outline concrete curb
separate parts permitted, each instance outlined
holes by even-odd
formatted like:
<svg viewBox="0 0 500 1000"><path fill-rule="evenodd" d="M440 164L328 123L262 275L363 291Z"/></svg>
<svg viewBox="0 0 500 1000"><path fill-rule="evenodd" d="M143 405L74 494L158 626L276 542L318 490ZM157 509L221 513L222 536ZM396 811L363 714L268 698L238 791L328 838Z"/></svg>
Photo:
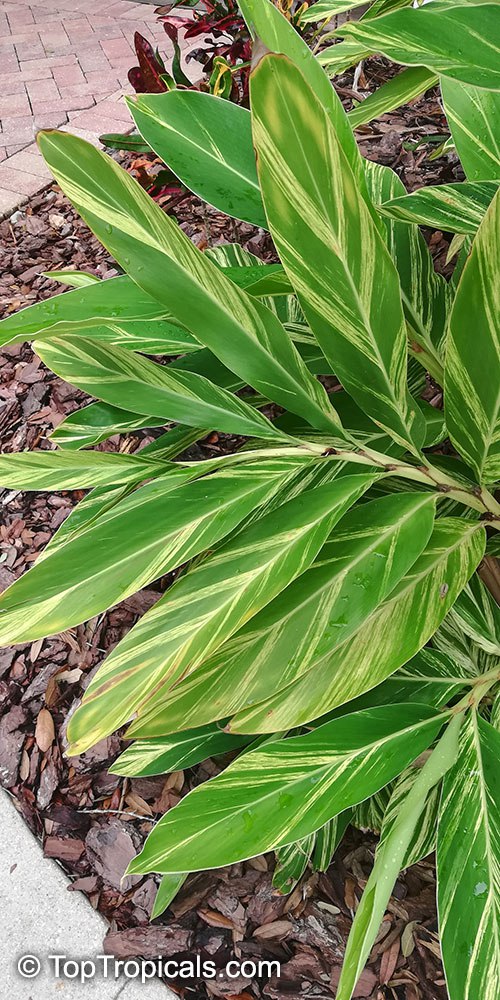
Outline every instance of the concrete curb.
<svg viewBox="0 0 500 1000"><path fill-rule="evenodd" d="M75 979L55 978L53 974L54 962L49 960L49 955L65 955L69 958L92 959L103 952L102 941L108 925L80 892L68 892L68 879L56 863L44 857L41 846L29 830L7 793L0 789L0 901L4 930L4 939L0 957L0 978L4 995L12 1000L88 1000L89 996L101 1000L172 1000L176 1000L174 994L158 979L141 984L140 980L94 978L82 983ZM21 956L33 956L41 962L42 970L35 978L23 978L16 967Z"/></svg>

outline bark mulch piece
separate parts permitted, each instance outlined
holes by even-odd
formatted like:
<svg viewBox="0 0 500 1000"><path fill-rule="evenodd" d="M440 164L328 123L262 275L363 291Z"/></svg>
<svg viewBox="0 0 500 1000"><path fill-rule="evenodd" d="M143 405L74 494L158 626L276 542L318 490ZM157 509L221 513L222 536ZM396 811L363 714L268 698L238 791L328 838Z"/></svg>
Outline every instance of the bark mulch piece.
<svg viewBox="0 0 500 1000"><path fill-rule="evenodd" d="M80 758L65 758L65 726L99 664L169 582L161 581L102 615L62 635L0 651L0 778L35 835L43 841L45 854L57 860L70 876L70 891L82 891L110 923L104 949L118 957L161 955L211 960L220 971L231 957L281 962L280 978L183 980L170 984L179 994L194 1000L215 997L326 1000L334 998L347 934L373 859L375 837L350 829L327 874L307 875L288 898L276 895L272 887L273 856L260 857L229 868L190 876L166 914L149 924L158 877L120 877L157 819L192 788L217 773L222 762L208 761L198 767L170 775L130 780L107 773L123 746L118 736L110 736ZM61 286L40 272L71 267L106 277L118 273L113 261L80 220L55 185L1 224L0 309L4 315L63 290ZM372 1000L446 1000L437 933L434 868L430 858L401 876L355 996ZM0 354L0 432L3 451L52 447L46 435L70 412L84 404L86 396L49 373L27 345L4 348ZM435 93L361 130L364 154L394 167L409 187L459 178L456 158L448 156L429 164L427 147L412 148L423 135L444 131L443 115ZM33 563L83 493L46 494L2 490L4 514L0 530L0 591ZM174 211L185 232L201 247L237 241L264 259L273 259L268 234L228 219L189 195L179 200ZM212 435L189 450L190 457L203 458L234 446L232 441ZM110 439L102 448L134 451L153 438L148 431ZM369 60L359 84L370 89L387 69L382 60ZM352 96L352 74L339 79L339 91L349 107ZM430 247L443 261L449 237L437 235Z"/></svg>

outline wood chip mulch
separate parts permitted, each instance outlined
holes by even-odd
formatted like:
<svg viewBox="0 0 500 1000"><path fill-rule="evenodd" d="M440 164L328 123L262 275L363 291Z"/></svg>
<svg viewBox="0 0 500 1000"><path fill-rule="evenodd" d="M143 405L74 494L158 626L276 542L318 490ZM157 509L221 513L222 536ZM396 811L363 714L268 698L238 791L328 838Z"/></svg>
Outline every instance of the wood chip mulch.
<svg viewBox="0 0 500 1000"><path fill-rule="evenodd" d="M222 762L207 761L199 767L156 778L128 780L107 773L123 746L118 736L110 737L79 758L64 758L66 722L98 666L140 615L156 601L168 581L161 581L106 613L60 636L0 651L0 780L49 856L55 859L69 875L69 891L82 891L111 924L103 947L116 956L203 956L222 969L230 957L280 960L281 978L169 982L181 997L232 997L236 1000L285 997L291 1000L333 1000L348 931L373 860L375 837L350 829L327 874L307 875L289 897L277 896L272 887L273 856L269 855L217 871L192 875L166 914L150 924L148 920L159 879L153 876L122 879L122 873L156 820L193 787L218 772ZM107 277L117 272L114 264L54 185L0 226L0 310L4 315L63 290L61 286L39 272L74 267ZM445 1000L446 994L439 954L432 858L400 877L372 953L354 995L372 1000ZM3 451L51 447L47 436L67 414L87 401L83 393L58 380L25 345L5 348L0 352L0 432ZM395 168L409 188L461 177L453 156L428 163L429 147L407 148L424 134L444 131L444 119L435 93L363 130L363 153ZM2 490L3 516L0 528L0 591L31 565L82 494L24 493ZM251 227L232 222L188 196L174 210L184 230L201 247L237 240L259 255L271 260L269 237ZM153 438L148 431L106 441L105 449L134 451ZM192 457L206 457L229 444L215 435L189 450ZM449 238L437 235L430 246L443 261ZM349 105L352 75L339 80L339 91ZM371 60L372 74L364 82L369 87L384 68L381 60Z"/></svg>

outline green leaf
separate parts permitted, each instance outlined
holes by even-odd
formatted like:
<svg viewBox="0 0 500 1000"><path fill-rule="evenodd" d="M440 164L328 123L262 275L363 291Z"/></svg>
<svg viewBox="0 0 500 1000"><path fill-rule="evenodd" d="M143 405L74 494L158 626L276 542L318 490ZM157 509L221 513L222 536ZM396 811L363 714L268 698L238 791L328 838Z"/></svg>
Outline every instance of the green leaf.
<svg viewBox="0 0 500 1000"><path fill-rule="evenodd" d="M336 997L336 1000L351 1000L355 986L375 940L395 882L410 847L417 825L420 821L430 792L452 765L457 755L459 730L462 720L461 716L456 716L450 723L436 748L420 771L407 794L397 816L390 824L386 834L382 829L382 837L377 851L375 863L367 883L350 932Z"/></svg>
<svg viewBox="0 0 500 1000"><path fill-rule="evenodd" d="M130 777L149 776L167 773L192 767L208 758L248 745L252 738L225 733L217 724L211 725L183 732L177 735L148 740L134 741L115 761L109 769L111 773Z"/></svg>
<svg viewBox="0 0 500 1000"><path fill-rule="evenodd" d="M52 338L46 341L37 341L36 351L49 368L66 381L114 406L123 406L142 415L148 412L166 421L177 421L191 426L212 428L230 433L283 440L284 435L256 410L243 400L218 386L202 375L169 366L160 365L115 346L111 347L78 337Z"/></svg>
<svg viewBox="0 0 500 1000"><path fill-rule="evenodd" d="M485 182L461 183L427 187L383 203L379 207L383 214L401 221L419 224L453 233L474 234L481 223L485 213L498 189L498 182Z"/></svg>
<svg viewBox="0 0 500 1000"><path fill-rule="evenodd" d="M326 651L308 659L308 669L285 687L281 685L275 695L267 696L260 704L242 711L232 720L231 729L236 732L269 732L290 725L300 725L370 689L400 667L419 651L435 631L482 557L485 541L484 530L452 518L438 520L427 548L385 602L366 622L349 641L331 651Z"/></svg>
<svg viewBox="0 0 500 1000"><path fill-rule="evenodd" d="M164 461L145 457L97 452L34 451L30 452L0 454L0 483L2 487L31 491L84 489L93 486L115 485L125 483L135 483L153 478L165 473L168 467Z"/></svg>
<svg viewBox="0 0 500 1000"><path fill-rule="evenodd" d="M372 482L372 475L343 477L296 497L261 519L195 567L171 587L165 596L150 609L112 652L87 688L82 704L72 717L68 731L73 753L81 753L126 722L151 698L160 702L174 683L193 671L230 636L310 566L335 524Z"/></svg>
<svg viewBox="0 0 500 1000"><path fill-rule="evenodd" d="M101 280L97 276L90 272L80 271L69 267L68 269L43 272L43 276L73 288L79 288L86 287L91 284L97 283Z"/></svg>
<svg viewBox="0 0 500 1000"><path fill-rule="evenodd" d="M365 99L356 104L347 116L353 129L377 119L382 115L406 104L426 91L437 83L438 77L424 67L417 66L408 68L390 79Z"/></svg>
<svg viewBox="0 0 500 1000"><path fill-rule="evenodd" d="M361 626L366 635L365 622L413 563L427 542L432 529L435 502L430 495L403 494L384 498L356 508L345 515L313 566L190 676L160 699L152 698L130 730L135 735L154 735L183 728L199 717L201 723L226 716L240 707L262 700L311 668L331 661L331 651L339 646Z"/></svg>
<svg viewBox="0 0 500 1000"><path fill-rule="evenodd" d="M0 600L0 642L7 645L51 635L78 624L124 599L153 580L198 554L234 529L253 510L268 499L302 466L305 470L310 460L282 459L250 462L243 468L229 468L194 482L182 482L197 473L190 469L173 467L171 471L114 504L87 527L41 556L33 568L5 591Z"/></svg>
<svg viewBox="0 0 500 1000"><path fill-rule="evenodd" d="M437 856L438 891L438 907L442 952L450 1000L496 1000L500 990L500 789L499 776L500 734L473 710L467 719L462 731L459 759L445 778L439 820Z"/></svg>
<svg viewBox="0 0 500 1000"><path fill-rule="evenodd" d="M482 89L462 83L442 78L441 87L443 102L448 122L456 149L467 177L471 181L500 180L500 93Z"/></svg>
<svg viewBox="0 0 500 1000"><path fill-rule="evenodd" d="M187 873L171 875L169 874L164 874L161 880L155 899L152 910L150 919L153 920L162 914L168 908L187 878Z"/></svg>
<svg viewBox="0 0 500 1000"><path fill-rule="evenodd" d="M399 442L415 452L423 441L423 421L407 388L407 357L406 334L397 273L382 239L367 210L334 129L298 69L286 57L270 55L261 59L251 77L251 91L253 130L263 199L275 245L322 351L347 391L352 395L358 404Z"/></svg>
<svg viewBox="0 0 500 1000"><path fill-rule="evenodd" d="M255 225L266 228L267 224L259 188L252 144L250 114L246 109L238 105L198 91L174 90L161 94L141 94L126 100L137 127L150 146L187 188L222 212Z"/></svg>
<svg viewBox="0 0 500 1000"><path fill-rule="evenodd" d="M500 192L497 193L480 226L461 276L450 319L445 374L445 416L450 438L462 457L474 471L480 483L489 484L500 478L500 399L499 376L500 334L500 283L494 267L500 256Z"/></svg>
<svg viewBox="0 0 500 1000"><path fill-rule="evenodd" d="M269 742L242 755L221 774L193 790L162 818L149 836L140 855L129 864L128 872L139 873L215 868L248 858L308 836L337 814L367 797L398 774L434 739L442 725L442 715L419 705L376 709L336 720L302 736ZM315 791L311 801L311 785Z"/></svg>
<svg viewBox="0 0 500 1000"><path fill-rule="evenodd" d="M490 90L500 90L500 43L498 29L498 5L494 3L469 4L457 6L453 3L444 5L433 3L416 8L410 7L390 13L376 19L357 22L349 21L336 30L336 34L350 38L395 61L407 65L423 65L441 75Z"/></svg>
<svg viewBox="0 0 500 1000"><path fill-rule="evenodd" d="M257 391L326 431L339 430L334 411L323 388L308 371L276 316L260 302L225 278L220 269L198 250L172 219L168 217L131 176L111 159L80 139L68 133L44 132L38 134L40 149L62 188L89 226L127 272L145 292L157 298L170 313L229 368Z"/></svg>
<svg viewBox="0 0 500 1000"><path fill-rule="evenodd" d="M173 323L163 307L125 275L103 281L93 281L75 289L32 305L0 321L0 344L24 341L47 335L83 335L104 343L117 344L130 350L141 350L147 353L179 354L199 349L199 343L186 331Z"/></svg>

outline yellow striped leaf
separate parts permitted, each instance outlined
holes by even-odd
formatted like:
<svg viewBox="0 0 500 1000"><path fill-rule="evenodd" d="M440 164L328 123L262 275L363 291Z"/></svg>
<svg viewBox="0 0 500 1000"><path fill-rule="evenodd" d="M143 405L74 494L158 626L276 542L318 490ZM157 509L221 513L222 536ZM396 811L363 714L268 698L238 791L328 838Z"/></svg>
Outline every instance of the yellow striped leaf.
<svg viewBox="0 0 500 1000"><path fill-rule="evenodd" d="M424 67L419 66L406 69L390 79L369 96L355 105L347 115L352 128L355 129L378 118L382 115L404 105L435 85L438 81L438 77Z"/></svg>
<svg viewBox="0 0 500 1000"><path fill-rule="evenodd" d="M462 273L452 308L448 338L445 375L445 417L449 434L460 455L474 471L480 483L489 484L500 478L500 286L497 270L500 253L500 192L497 193L480 226Z"/></svg>
<svg viewBox="0 0 500 1000"><path fill-rule="evenodd" d="M403 665L423 647L435 631L482 557L485 545L485 529L450 518L438 520L427 548L386 601L364 624L350 641L335 649L333 653L320 654L299 677L260 703L241 712L232 720L231 727L234 732L272 732L290 725L300 725L370 689Z"/></svg>
<svg viewBox="0 0 500 1000"><path fill-rule="evenodd" d="M164 421L177 421L191 426L213 428L230 433L282 440L285 436L256 410L243 400L215 384L204 376L197 373L159 364L117 347L111 347L80 338L54 338L44 341L37 341L36 351L44 362L65 381L112 405L125 407L140 414L148 412Z"/></svg>
<svg viewBox="0 0 500 1000"><path fill-rule="evenodd" d="M257 507L267 500L302 467L306 471L311 459L280 459L250 463L243 468L229 468L194 482L182 482L193 475L193 470L173 467L170 472L141 488L101 513L97 520L42 555L32 569L8 588L0 598L0 642L6 645L28 641L54 634L78 624L99 613L201 552L231 531Z"/></svg>
<svg viewBox="0 0 500 1000"><path fill-rule="evenodd" d="M0 344L24 341L47 335L83 335L103 343L117 344L124 348L152 353L176 354L199 350L199 344L189 332L171 322L171 318L157 301L147 294L126 275L103 281L96 280L72 291L39 302L11 315L0 321Z"/></svg>
<svg viewBox="0 0 500 1000"><path fill-rule="evenodd" d="M333 127L299 70L284 56L267 55L261 59L251 77L251 91L253 131L263 199L273 239L309 323L325 356L345 388L368 414L399 442L414 452L421 446L424 430L422 418L407 388L407 354L406 333L397 272L381 237L370 216Z"/></svg>
<svg viewBox="0 0 500 1000"><path fill-rule="evenodd" d="M481 223L485 213L498 189L498 183L493 181L489 182L481 182L440 185L420 189L400 197L382 203L379 207L382 213L392 218L454 233L474 234Z"/></svg>
<svg viewBox="0 0 500 1000"><path fill-rule="evenodd" d="M129 864L128 873L171 872L214 868L251 857L308 836L334 816L367 797L402 771L434 739L442 725L442 715L421 705L373 709L332 721L305 735L266 743L257 749L246 752L218 776L195 789L161 819L149 836L141 853Z"/></svg>
<svg viewBox="0 0 500 1000"><path fill-rule="evenodd" d="M422 551L432 531L434 500L429 494L407 494L383 498L354 509L343 518L311 569L307 571L195 672L161 698L153 698L143 707L131 729L133 735L155 735L183 728L200 715L200 723L227 716L240 707L259 701L299 676L349 638L387 596Z"/></svg>
<svg viewBox="0 0 500 1000"><path fill-rule="evenodd" d="M217 724L212 724L175 735L156 739L135 741L117 758L109 769L111 773L130 777L158 775L192 767L209 757L213 757L247 745L253 738L225 733Z"/></svg>
<svg viewBox="0 0 500 1000"><path fill-rule="evenodd" d="M470 181L500 180L500 93L482 89L456 81L450 81L443 77L441 81L442 98L453 141L467 177Z"/></svg>
<svg viewBox="0 0 500 1000"><path fill-rule="evenodd" d="M227 366L256 390L325 431L340 430L335 412L323 388L308 371L279 320L266 306L230 281L213 262L197 249L172 218L168 217L131 176L110 158L76 136L60 132L42 132L37 135L41 151L61 187L90 227L132 278L145 292L158 300L168 312Z"/></svg>
<svg viewBox="0 0 500 1000"><path fill-rule="evenodd" d="M32 491L84 489L88 487L135 483L153 478L167 471L168 466L165 461L120 454L97 452L86 452L74 453L62 451L34 451L17 453L0 454L0 487Z"/></svg>
<svg viewBox="0 0 500 1000"><path fill-rule="evenodd" d="M176 681L194 670L230 636L310 566L335 524L373 481L371 474L338 478L332 483L304 493L262 518L185 575L142 618L111 653L87 689L81 706L71 718L68 731L72 754L81 753L128 721L150 697L159 701Z"/></svg>
<svg viewBox="0 0 500 1000"><path fill-rule="evenodd" d="M348 21L335 33L343 37L348 37L397 62L407 65L423 65L441 75L490 90L500 90L500 41L498 29L498 6L495 2L459 5L434 3L414 8L410 7L392 12L378 18L358 22Z"/></svg>

